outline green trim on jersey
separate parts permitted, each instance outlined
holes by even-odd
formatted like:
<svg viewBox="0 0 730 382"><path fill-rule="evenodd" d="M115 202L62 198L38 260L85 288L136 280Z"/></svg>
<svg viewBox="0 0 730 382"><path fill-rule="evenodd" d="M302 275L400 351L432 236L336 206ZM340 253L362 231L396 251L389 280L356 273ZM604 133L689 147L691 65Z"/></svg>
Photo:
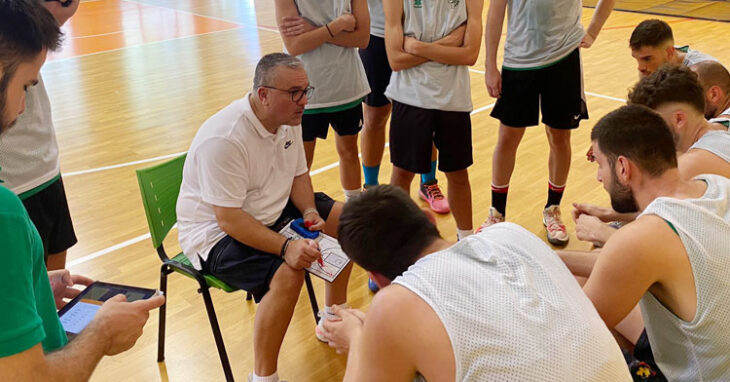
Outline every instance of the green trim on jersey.
<svg viewBox="0 0 730 382"><path fill-rule="evenodd" d="M44 190L54 183L60 179L61 175L60 173L50 180L32 189L22 193L17 196L22 200L25 200L35 195Z"/></svg>
<svg viewBox="0 0 730 382"><path fill-rule="evenodd" d="M359 99L345 104L335 106L313 109L305 109L304 114L306 115L326 113L333 113L337 112L351 109L356 106L360 105L364 101L364 97Z"/></svg>
<svg viewBox="0 0 730 382"><path fill-rule="evenodd" d="M677 230L673 224L669 221L665 219L663 219L670 227L675 233L676 234L679 236L679 234Z"/></svg>

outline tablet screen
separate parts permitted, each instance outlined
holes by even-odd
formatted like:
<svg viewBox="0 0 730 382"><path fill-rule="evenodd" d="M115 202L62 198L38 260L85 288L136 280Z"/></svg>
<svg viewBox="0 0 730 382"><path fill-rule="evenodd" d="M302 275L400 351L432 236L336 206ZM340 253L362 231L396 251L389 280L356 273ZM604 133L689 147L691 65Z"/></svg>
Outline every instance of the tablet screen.
<svg viewBox="0 0 730 382"><path fill-rule="evenodd" d="M115 284L106 283L97 281L88 286L82 293L67 304L64 308L59 311L60 320L64 329L68 334L70 338L80 333L91 321L104 302L118 294L124 294L129 302L152 297L156 292L156 290Z"/></svg>
<svg viewBox="0 0 730 382"><path fill-rule="evenodd" d="M81 300L72 307L61 316L60 319L65 331L69 333L78 334L89 324L101 306L102 302L90 300Z"/></svg>

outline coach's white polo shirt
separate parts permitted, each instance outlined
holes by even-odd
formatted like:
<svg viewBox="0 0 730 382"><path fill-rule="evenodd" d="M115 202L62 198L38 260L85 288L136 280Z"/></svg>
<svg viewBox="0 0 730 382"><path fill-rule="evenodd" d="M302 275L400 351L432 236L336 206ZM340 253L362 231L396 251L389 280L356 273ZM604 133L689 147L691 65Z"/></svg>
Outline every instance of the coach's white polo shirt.
<svg viewBox="0 0 730 382"><path fill-rule="evenodd" d="M226 235L217 223L213 206L240 208L265 225L272 225L280 215L288 201L294 177L308 172L301 134L301 126L280 126L275 135L266 130L252 110L249 99L251 93L234 102L211 117L201 127L193 140L184 166L182 183L177 205L177 214L180 246L197 269L201 267L198 256L206 260L210 249Z"/></svg>

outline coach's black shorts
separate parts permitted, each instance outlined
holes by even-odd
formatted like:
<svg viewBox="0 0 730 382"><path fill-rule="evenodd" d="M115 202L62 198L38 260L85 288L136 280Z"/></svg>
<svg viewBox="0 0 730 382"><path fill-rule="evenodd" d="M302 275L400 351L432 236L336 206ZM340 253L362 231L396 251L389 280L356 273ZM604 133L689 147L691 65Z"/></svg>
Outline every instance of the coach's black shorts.
<svg viewBox="0 0 730 382"><path fill-rule="evenodd" d="M390 80L392 70L388 61L385 45L384 38L372 35L370 35L369 46L365 49L360 49L359 54L365 70L371 91L364 99L364 103L369 106L376 107L384 106L390 104L390 100L384 94Z"/></svg>
<svg viewBox="0 0 730 382"><path fill-rule="evenodd" d="M438 169L444 172L451 172L466 169L473 163L471 135L471 121L469 112L446 111L420 108L393 101L393 105L390 128L390 146L391 162L398 167L414 173L428 173L431 169L431 162L432 144L438 149Z"/></svg>
<svg viewBox="0 0 730 382"><path fill-rule="evenodd" d="M502 73L501 97L497 101L491 116L500 120L502 124L512 127L525 127L538 125L540 110L542 114L542 122L550 127L558 129L573 129L579 126L580 120L589 118L584 97L581 59L579 50L577 49L565 58L545 68L522 70L503 68Z"/></svg>
<svg viewBox="0 0 730 382"><path fill-rule="evenodd" d="M234 287L250 292L258 304L269 289L269 285L275 273L285 261L277 254L271 254L255 249L237 241L226 234L209 252L208 259L201 262L204 271L213 275ZM269 228L278 232L292 220L301 217L300 212L290 200L279 217ZM335 201L323 193L315 193L315 203L318 212L323 219L327 220Z"/></svg>
<svg viewBox="0 0 730 382"><path fill-rule="evenodd" d="M62 179L60 177L55 181L40 191L28 197L23 199L23 203L30 217L39 233L42 240L45 256L62 252L68 249L78 242L75 234Z"/></svg>
<svg viewBox="0 0 730 382"><path fill-rule="evenodd" d="M333 112L327 112L311 114L304 114L302 120L302 131L303 141L308 142L314 141L318 137L322 139L326 139L330 124L339 136L357 135L361 129L363 124L363 113L361 103L359 102L349 109Z"/></svg>

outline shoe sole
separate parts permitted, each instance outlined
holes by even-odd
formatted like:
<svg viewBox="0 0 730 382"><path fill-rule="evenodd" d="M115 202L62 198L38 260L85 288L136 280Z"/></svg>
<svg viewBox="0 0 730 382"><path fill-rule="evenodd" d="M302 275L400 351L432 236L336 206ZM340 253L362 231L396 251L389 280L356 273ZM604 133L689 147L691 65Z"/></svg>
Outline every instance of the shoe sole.
<svg viewBox="0 0 730 382"><path fill-rule="evenodd" d="M423 194L421 190L419 188L418 196L419 194L419 198L428 203L430 209L434 212L441 214L446 214L450 213L450 209L441 210L435 209L427 197Z"/></svg>
<svg viewBox="0 0 730 382"><path fill-rule="evenodd" d="M328 343L328 340L325 338L323 332L322 334L318 325L315 329L315 335L317 339L321 342L326 343Z"/></svg>
<svg viewBox="0 0 730 382"><path fill-rule="evenodd" d="M547 231L547 227L543 219L543 225L546 229L546 238L549 243L555 246L559 246L561 247L566 246L569 242L569 238L563 241L563 240L558 239L554 238L550 238L549 234Z"/></svg>

